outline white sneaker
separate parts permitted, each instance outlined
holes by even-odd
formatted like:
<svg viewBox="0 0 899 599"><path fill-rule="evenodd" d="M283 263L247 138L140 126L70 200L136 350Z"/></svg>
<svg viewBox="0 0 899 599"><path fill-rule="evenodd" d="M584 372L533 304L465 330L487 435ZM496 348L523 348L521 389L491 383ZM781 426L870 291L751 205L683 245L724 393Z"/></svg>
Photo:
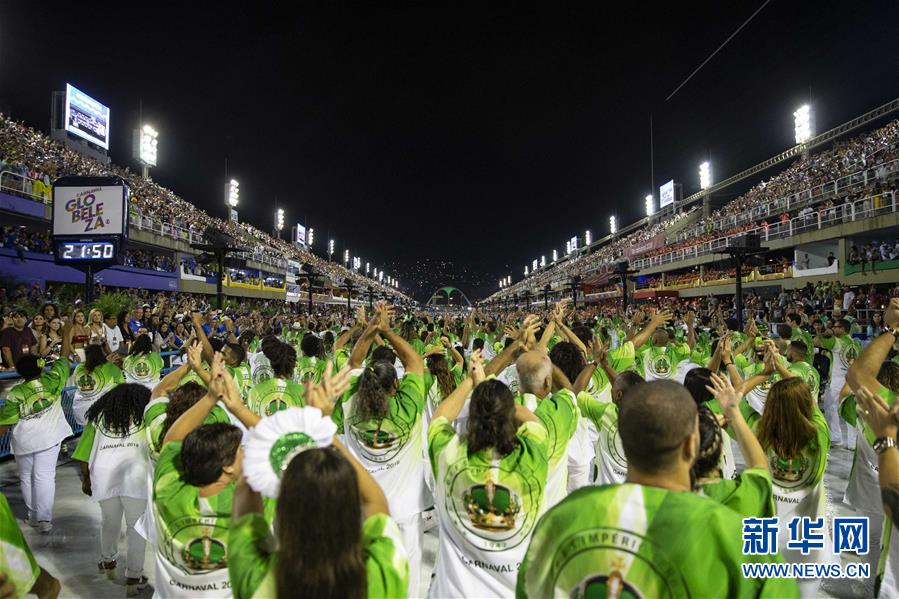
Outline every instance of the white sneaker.
<svg viewBox="0 0 899 599"><path fill-rule="evenodd" d="M33 516L29 516L25 521L26 524L33 528L37 528L38 526L38 522Z"/></svg>
<svg viewBox="0 0 899 599"><path fill-rule="evenodd" d="M49 533L53 527L52 522L46 521L38 521L38 527L39 531L43 534Z"/></svg>

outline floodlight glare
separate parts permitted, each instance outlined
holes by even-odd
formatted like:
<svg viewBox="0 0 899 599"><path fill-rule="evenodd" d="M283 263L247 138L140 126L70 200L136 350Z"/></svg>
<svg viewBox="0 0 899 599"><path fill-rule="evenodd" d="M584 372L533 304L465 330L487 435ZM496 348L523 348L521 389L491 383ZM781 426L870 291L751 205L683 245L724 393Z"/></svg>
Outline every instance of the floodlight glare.
<svg viewBox="0 0 899 599"><path fill-rule="evenodd" d="M558 253L556 249L555 248L552 252L552 261L555 262L558 260Z"/></svg>
<svg viewBox="0 0 899 599"><path fill-rule="evenodd" d="M654 197L650 194L645 197L645 201L646 215L651 217L654 213Z"/></svg>
<svg viewBox="0 0 899 599"><path fill-rule="evenodd" d="M615 216L610 216L609 220L610 226L610 231L613 235L617 233L617 221Z"/></svg>
<svg viewBox="0 0 899 599"><path fill-rule="evenodd" d="M384 274L383 271L379 271L378 276L378 278L379 282L383 282L383 278Z"/></svg>
<svg viewBox="0 0 899 599"><path fill-rule="evenodd" d="M330 238L328 248L328 252L329 256L333 254L334 253L335 245L335 240Z"/></svg>
<svg viewBox="0 0 899 599"><path fill-rule="evenodd" d="M158 132L149 125L144 125L140 131L139 152L139 158L146 166L156 166L157 162L157 152Z"/></svg>
<svg viewBox="0 0 899 599"><path fill-rule="evenodd" d="M307 234L307 244L310 248L313 244L314 240L314 228L309 228Z"/></svg>
<svg viewBox="0 0 899 599"><path fill-rule="evenodd" d="M524 276L527 277L529 273L528 267L526 265L524 268Z"/></svg>
<svg viewBox="0 0 899 599"><path fill-rule="evenodd" d="M345 263L349 263L350 255L348 248L344 253L344 261Z"/></svg>
<svg viewBox="0 0 899 599"><path fill-rule="evenodd" d="M800 144L807 143L813 136L813 127L811 107L806 104L797 109L794 113L794 123L795 143Z"/></svg>
<svg viewBox="0 0 899 599"><path fill-rule="evenodd" d="M570 241L566 241L566 249L565 251L566 255L570 254L572 250Z"/></svg>
<svg viewBox="0 0 899 599"><path fill-rule="evenodd" d="M279 231L283 229L284 225L284 210L279 208L276 212L276 227Z"/></svg>
<svg viewBox="0 0 899 599"><path fill-rule="evenodd" d="M545 255L542 255L540 261L540 265L541 267L545 267L546 265L546 259Z"/></svg>
<svg viewBox="0 0 899 599"><path fill-rule="evenodd" d="M707 160L699 165L699 169L700 189L703 190L708 189L711 185L711 175L710 164Z"/></svg>
<svg viewBox="0 0 899 599"><path fill-rule="evenodd" d="M238 206L239 196L239 183L236 179L231 179L229 183L226 184L225 189L226 199L226 203L232 207L232 208Z"/></svg>
<svg viewBox="0 0 899 599"><path fill-rule="evenodd" d="M590 245L592 242L592 235L590 230L585 231L585 245Z"/></svg>

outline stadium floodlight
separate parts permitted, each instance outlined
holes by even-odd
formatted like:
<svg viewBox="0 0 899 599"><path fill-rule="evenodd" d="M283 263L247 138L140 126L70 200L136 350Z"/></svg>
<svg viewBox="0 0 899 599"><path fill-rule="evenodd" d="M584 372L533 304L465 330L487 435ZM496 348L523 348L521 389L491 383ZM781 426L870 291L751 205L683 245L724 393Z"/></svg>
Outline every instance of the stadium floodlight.
<svg viewBox="0 0 899 599"><path fill-rule="evenodd" d="M157 166L157 156L158 132L151 126L146 124L140 129L139 154L139 159L145 166Z"/></svg>
<svg viewBox="0 0 899 599"><path fill-rule="evenodd" d="M276 229L280 232L284 227L285 217L284 210L279 208L276 212L276 217L275 221L276 225Z"/></svg>
<svg viewBox="0 0 899 599"><path fill-rule="evenodd" d="M654 199L651 193L645 197L645 201L646 215L648 217L653 215L655 211L654 206Z"/></svg>
<svg viewBox="0 0 899 599"><path fill-rule="evenodd" d="M370 273L370 264L371 263L367 262L365 264L365 269L366 275L369 275Z"/></svg>
<svg viewBox="0 0 899 599"><path fill-rule="evenodd" d="M711 186L712 182L711 169L709 161L703 161L699 166L699 171L700 189L703 190L707 189Z"/></svg>
<svg viewBox="0 0 899 599"><path fill-rule="evenodd" d="M334 253L335 247L335 242L334 238L329 240L328 248L328 252L329 258Z"/></svg>
<svg viewBox="0 0 899 599"><path fill-rule="evenodd" d="M807 104L800 107L793 113L794 117L794 126L795 140L796 144L803 144L810 140L814 135L813 126L813 118L811 107Z"/></svg>
<svg viewBox="0 0 899 599"><path fill-rule="evenodd" d="M314 239L314 228L309 228L307 232L307 246L310 247L313 245Z"/></svg>
<svg viewBox="0 0 899 599"><path fill-rule="evenodd" d="M592 235L590 230L585 231L585 245L590 245L592 242Z"/></svg>
<svg viewBox="0 0 899 599"><path fill-rule="evenodd" d="M566 249L565 251L566 255L570 254L572 250L570 241L566 241Z"/></svg>
<svg viewBox="0 0 899 599"><path fill-rule="evenodd" d="M344 261L345 265L348 265L349 263L350 257L350 253L348 249L346 249L344 253Z"/></svg>
<svg viewBox="0 0 899 599"><path fill-rule="evenodd" d="M524 269L524 276L527 277L529 273L529 271L528 266L525 266Z"/></svg>
<svg viewBox="0 0 899 599"><path fill-rule="evenodd" d="M540 261L540 265L541 267L545 267L546 265L546 256L544 255L542 255Z"/></svg>
<svg viewBox="0 0 899 599"><path fill-rule="evenodd" d="M238 205L239 197L239 182L232 178L225 186L226 190L225 192L226 202L232 209Z"/></svg>
<svg viewBox="0 0 899 599"><path fill-rule="evenodd" d="M379 271L378 276L378 278L379 282L383 282L384 271Z"/></svg>
<svg viewBox="0 0 899 599"><path fill-rule="evenodd" d="M558 261L558 253L556 249L555 248L552 252L552 261L554 262Z"/></svg>
<svg viewBox="0 0 899 599"><path fill-rule="evenodd" d="M617 220L615 216L610 216L609 220L610 226L610 231L612 235L613 235L617 233Z"/></svg>

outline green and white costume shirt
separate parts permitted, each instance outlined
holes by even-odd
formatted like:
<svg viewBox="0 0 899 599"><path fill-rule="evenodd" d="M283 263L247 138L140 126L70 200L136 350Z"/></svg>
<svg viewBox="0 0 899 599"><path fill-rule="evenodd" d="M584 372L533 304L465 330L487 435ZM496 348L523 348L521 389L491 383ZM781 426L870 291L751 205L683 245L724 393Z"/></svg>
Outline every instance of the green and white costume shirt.
<svg viewBox="0 0 899 599"><path fill-rule="evenodd" d="M732 480L724 479L707 482L700 481L700 494L710 498L720 504L732 509L743 518L754 517L758 518L767 517L774 517L776 513L773 497L772 477L768 469L748 468Z"/></svg>
<svg viewBox="0 0 899 599"><path fill-rule="evenodd" d="M157 536L156 549L156 594L161 597L192 598L232 597L228 572L228 562L232 557L228 543L234 484L230 484L218 494L207 497L199 497L199 488L182 481L180 466L182 442L169 442L163 447L155 468L153 494L153 510ZM274 502L266 500L265 521L271 522L274 511Z"/></svg>
<svg viewBox="0 0 899 599"><path fill-rule="evenodd" d="M807 350L805 361L809 364L813 364L814 355L815 351L814 346L814 340L811 334L799 327L792 327L792 332L790 340L793 341L799 340L806 344Z"/></svg>
<svg viewBox="0 0 899 599"><path fill-rule="evenodd" d="M543 517L537 526L519 573L516 594L517 599L617 597L774 597L785 599L799 596L796 581L784 579L747 579L740 576L741 562L767 563L783 561L776 555L742 556L742 520L738 514L710 499L687 492L674 492L659 488L632 484L580 488Z"/></svg>
<svg viewBox="0 0 899 599"><path fill-rule="evenodd" d="M277 378L272 378L253 386L248 393L246 404L249 410L261 417L268 416L291 407L301 407L305 405L303 387L292 380Z"/></svg>
<svg viewBox="0 0 899 599"><path fill-rule="evenodd" d="M267 521L258 513L246 515L231 523L228 544L232 556L227 563L234 599L269 599L277 596L275 573L278 555L267 550L276 544ZM362 545L366 564L367 599L391 599L407 597L408 575L408 563L399 528L388 515L383 513L371 516L362 522Z"/></svg>
<svg viewBox="0 0 899 599"><path fill-rule="evenodd" d="M826 495L824 485L824 474L827 462L827 453L830 447L830 434L825 418L817 405L813 404L812 421L815 427L815 436L803 447L798 455L792 458L777 455L772 448L767 449L770 471L772 475L774 497L780 529L780 550L787 562L828 562L832 558L829 528L825 530L825 550L813 550L807 555L802 555L800 551L787 549L786 542L790 538L788 524L793 517L808 517L812 518L825 517ZM749 423L755 432L759 418L751 418Z"/></svg>
<svg viewBox="0 0 899 599"><path fill-rule="evenodd" d="M781 376L775 371L767 377L765 381L755 387L746 394L744 398L746 402L757 414L762 415L767 398L768 392L773 384L781 380ZM741 374L744 380L748 380L754 376L762 374L765 369L765 364L761 362L752 362L741 368ZM778 355L777 358L783 364L788 366L788 364L783 356Z"/></svg>
<svg viewBox="0 0 899 599"><path fill-rule="evenodd" d="M581 414L591 422L598 432L598 436L595 447L596 463L598 472L596 482L601 485L625 482L627 475L627 463L618 429L618 406L610 402L606 403L598 400L589 394L582 393L577 396L578 406Z"/></svg>
<svg viewBox="0 0 899 599"><path fill-rule="evenodd" d="M159 452L162 442L162 432L166 417L166 411L170 400L168 396L160 396L150 401L145 408L143 418L144 427L143 431L146 438L146 451L151 462L155 463L159 456ZM220 423L233 423L228 412L219 405L216 405L205 419L203 424Z"/></svg>
<svg viewBox="0 0 899 599"><path fill-rule="evenodd" d="M519 566L526 550L543 503L543 491L547 478L548 449L547 430L537 422L526 422L517 430L517 444L514 450L505 456L499 456L494 449L485 449L469 456L466 436L458 435L449 421L442 416L432 421L428 431L428 443L435 483L435 502L439 518L439 557L430 592L432 597L507 597L512 595Z"/></svg>
<svg viewBox="0 0 899 599"><path fill-rule="evenodd" d="M249 365L245 363L242 363L235 367L226 365L225 368L234 380L240 393L241 397L245 402L252 384Z"/></svg>
<svg viewBox="0 0 899 599"><path fill-rule="evenodd" d="M250 354L248 360L250 371L252 385L257 385L270 379L274 378L274 373L268 358L261 351L256 353Z"/></svg>
<svg viewBox="0 0 899 599"><path fill-rule="evenodd" d="M318 384L322 379L328 360L305 355L301 355L298 359L294 374L294 381L301 384L311 381Z"/></svg>
<svg viewBox="0 0 899 599"><path fill-rule="evenodd" d="M159 353L155 352L147 352L149 353L133 354L125 357L122 368L127 382L140 384L151 390L161 381L161 372L164 367L164 363Z"/></svg>
<svg viewBox="0 0 899 599"><path fill-rule="evenodd" d="M638 368L642 368L642 376L648 382L656 380L671 380L683 382L686 372L696 366L689 361L691 351L687 343L673 344L657 347L649 343L639 349Z"/></svg>
<svg viewBox="0 0 899 599"><path fill-rule="evenodd" d="M527 393L516 397L516 402L526 407L540 419L547 432L548 462L548 473L544 493L544 510L548 509L563 499L567 493L568 465L569 444L576 431L579 415L577 400L572 392L566 389L562 389L541 400L533 394Z"/></svg>
<svg viewBox="0 0 899 599"><path fill-rule="evenodd" d="M422 376L408 372L399 382L396 393L388 399L388 415L381 420L362 420L355 415L356 395L363 369L357 369L352 376L350 387L342 399L341 419L337 424L343 428L345 445L377 481L387 495L391 515L400 522L426 509L428 502L428 494L424 474L422 427L421 423L425 401L425 390Z"/></svg>
<svg viewBox="0 0 899 599"><path fill-rule="evenodd" d="M821 346L826 349L831 351L833 357L831 361L830 382L830 389L839 392L843 385L849 368L861 352L861 347L860 342L848 335L839 337L821 338Z"/></svg>
<svg viewBox="0 0 899 599"><path fill-rule="evenodd" d="M788 370L796 376L802 378L810 388L812 399L816 404L818 402L820 383L820 375L816 369L807 362L801 361L789 364Z"/></svg>
<svg viewBox="0 0 899 599"><path fill-rule="evenodd" d="M12 453L16 455L23 455L51 448L74 433L64 415L61 399L62 392L70 371L69 361L61 357L51 368L33 380L17 384L8 392L5 403L0 408L0 425L13 425L10 438Z"/></svg>
<svg viewBox="0 0 899 599"><path fill-rule="evenodd" d="M17 597L25 597L29 590L33 587L39 576L41 571L21 531L4 495L0 493L0 572L6 576L9 583L14 584Z"/></svg>
<svg viewBox="0 0 899 599"><path fill-rule="evenodd" d="M128 497L138 499L147 499L148 493L149 460L147 454L147 437L143 425L131 427L127 433L123 434L114 433L108 430L99 422L88 422L85 427L72 458L89 464L92 494L90 499L97 502L114 497Z"/></svg>
<svg viewBox="0 0 899 599"><path fill-rule="evenodd" d="M76 366L71 377L71 384L76 386L73 403L73 413L76 424L83 427L86 422L86 411L101 397L119 384L125 382L125 378L121 369L114 364L106 362L89 372L83 363Z"/></svg>

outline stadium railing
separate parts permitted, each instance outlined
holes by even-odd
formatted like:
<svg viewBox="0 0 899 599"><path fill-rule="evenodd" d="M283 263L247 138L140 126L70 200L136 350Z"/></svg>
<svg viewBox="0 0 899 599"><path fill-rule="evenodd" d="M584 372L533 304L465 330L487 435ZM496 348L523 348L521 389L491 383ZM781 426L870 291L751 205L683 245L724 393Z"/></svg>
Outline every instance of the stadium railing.
<svg viewBox="0 0 899 599"><path fill-rule="evenodd" d="M38 180L12 171L5 170L0 173L0 191L4 191L11 194L25 196L36 201L47 204L51 204L52 198L50 194L52 187L44 185L43 181ZM35 188L48 190L46 194L34 193ZM12 184L12 181L18 181L17 185ZM25 191L30 188L32 191Z"/></svg>
<svg viewBox="0 0 899 599"><path fill-rule="evenodd" d="M781 211L795 209L807 203L811 203L867 186L869 182L883 179L899 170L899 158L871 168L858 171L806 189L798 192L774 199L736 214L713 221L711 225L713 231L732 227L751 222L774 215ZM701 230L694 227L689 227L676 235L676 241L682 241L694 236Z"/></svg>
<svg viewBox="0 0 899 599"><path fill-rule="evenodd" d="M825 211L823 217L821 211L807 216L798 216L785 223L776 223L763 227L756 227L752 230L729 234L694 246L655 256L635 260L631 264L632 268L641 269L668 264L688 258L698 257L718 252L728 246L728 240L745 235L750 232L759 232L764 241L779 239L810 230L821 229L896 211L896 202L895 191L873 195L850 203L839 204ZM876 207L875 198L885 199L880 207Z"/></svg>

